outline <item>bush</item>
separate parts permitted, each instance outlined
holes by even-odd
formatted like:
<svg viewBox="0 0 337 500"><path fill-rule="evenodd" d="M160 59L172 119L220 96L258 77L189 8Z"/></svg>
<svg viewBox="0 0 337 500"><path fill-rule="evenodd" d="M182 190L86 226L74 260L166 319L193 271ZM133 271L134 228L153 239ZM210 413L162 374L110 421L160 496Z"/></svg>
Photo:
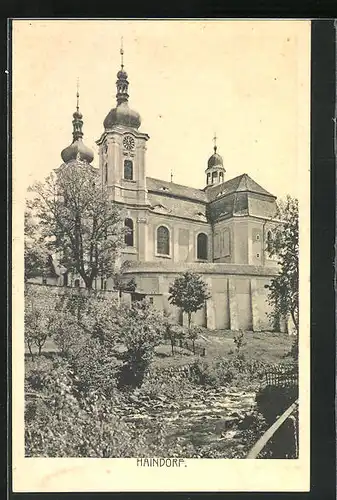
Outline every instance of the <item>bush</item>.
<svg viewBox="0 0 337 500"><path fill-rule="evenodd" d="M164 339L170 341L171 347L171 352L173 357L174 353L174 348L176 345L178 340L183 339L185 335L185 330L181 325L177 324L174 318L168 313L164 312L163 317L163 325Z"/></svg>
<svg viewBox="0 0 337 500"><path fill-rule="evenodd" d="M164 337L163 326L162 328L163 318L146 300L142 301L134 302L131 307L123 306L119 312L120 318L120 328L119 332L120 338L126 349L124 356L124 364L120 371L119 378L119 387L140 387L153 358L155 347L161 343Z"/></svg>
<svg viewBox="0 0 337 500"><path fill-rule="evenodd" d="M81 350L72 360L72 365L76 378L76 385L80 391L87 394L92 391L99 393L106 396L110 396L116 392L117 382L122 362L118 360L108 346L100 342L95 338L88 338Z"/></svg>
<svg viewBox="0 0 337 500"><path fill-rule="evenodd" d="M236 347L236 351L238 355L243 347L246 345L245 335L243 331L239 331L234 337L233 340Z"/></svg>
<svg viewBox="0 0 337 500"><path fill-rule="evenodd" d="M99 392L89 391L81 392L76 385L76 377L65 361L61 359L54 361L52 371L48 365L49 374L43 370L48 366L41 364L31 369L27 382L30 388L26 393L25 426L25 444L26 456L43 457L94 457L101 458L160 457L185 456L187 448L179 444L178 440L171 435L171 430L159 419L138 421L135 423L129 422L119 416L118 410L124 406L124 414L128 403L128 398L117 390L109 398ZM34 393L33 388L39 391Z"/></svg>
<svg viewBox="0 0 337 500"><path fill-rule="evenodd" d="M265 375L265 371L270 365L267 363L247 359L243 353L230 355L226 358L219 358L211 360L196 360L191 366L191 381L197 384L216 387L225 386L229 384L233 384L238 387L255 389L260 383Z"/></svg>
<svg viewBox="0 0 337 500"><path fill-rule="evenodd" d="M38 348L38 355L41 355L43 347L52 334L52 330L55 318L55 304L54 299L50 294L46 293L44 289L39 287L25 286L25 310L24 314L25 332L25 341L32 359L34 359L33 347Z"/></svg>
<svg viewBox="0 0 337 500"><path fill-rule="evenodd" d="M139 393L149 398L158 399L156 398L167 399L171 399L176 402L183 399L186 395L191 393L192 386L190 380L186 375L188 371L184 372L184 368L173 368L169 370L155 369L151 367L145 377Z"/></svg>
<svg viewBox="0 0 337 500"><path fill-rule="evenodd" d="M226 385L234 380L235 372L229 360L219 359L211 362L205 361L197 360L192 364L190 369L191 377L192 381L197 384L216 387Z"/></svg>

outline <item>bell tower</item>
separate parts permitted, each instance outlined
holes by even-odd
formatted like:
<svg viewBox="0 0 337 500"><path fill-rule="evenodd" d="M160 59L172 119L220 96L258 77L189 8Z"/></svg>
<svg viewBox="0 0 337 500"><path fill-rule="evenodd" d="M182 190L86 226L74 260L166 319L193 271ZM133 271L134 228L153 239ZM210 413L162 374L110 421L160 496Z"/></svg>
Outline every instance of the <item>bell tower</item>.
<svg viewBox="0 0 337 500"><path fill-rule="evenodd" d="M133 110L129 106L129 97L128 90L129 86L128 75L124 68L124 52L122 43L120 52L121 58L121 67L117 74L116 89L116 106L110 110L104 121L104 131L100 139L96 142L99 147L99 165L103 183L108 187L112 201L121 203L144 206L148 204L146 186L146 142L150 139L148 135L138 130L141 124L141 118L138 112Z"/></svg>
<svg viewBox="0 0 337 500"><path fill-rule="evenodd" d="M207 168L205 171L206 175L206 188L219 184L224 183L224 175L226 171L223 165L223 160L221 156L217 152L217 143L216 145L217 138L215 133L213 140L214 142L214 152L208 161Z"/></svg>

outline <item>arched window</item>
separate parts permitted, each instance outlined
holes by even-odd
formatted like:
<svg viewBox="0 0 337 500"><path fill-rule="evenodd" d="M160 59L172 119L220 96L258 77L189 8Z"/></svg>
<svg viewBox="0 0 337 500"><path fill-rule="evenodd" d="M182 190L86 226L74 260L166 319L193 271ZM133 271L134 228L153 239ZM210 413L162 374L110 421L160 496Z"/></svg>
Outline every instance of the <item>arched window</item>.
<svg viewBox="0 0 337 500"><path fill-rule="evenodd" d="M124 160L124 179L129 180L133 180L133 162L130 160Z"/></svg>
<svg viewBox="0 0 337 500"><path fill-rule="evenodd" d="M216 171L214 172L212 172L212 184L216 181L218 176L218 172Z"/></svg>
<svg viewBox="0 0 337 500"><path fill-rule="evenodd" d="M219 175L219 182L222 183L224 178L223 172L220 172Z"/></svg>
<svg viewBox="0 0 337 500"><path fill-rule="evenodd" d="M197 237L197 259L200 259L207 260L208 254L208 238L206 234L202 233L200 233Z"/></svg>
<svg viewBox="0 0 337 500"><path fill-rule="evenodd" d="M157 253L163 255L169 255L170 253L170 235L169 230L168 228L164 226L160 226L157 230Z"/></svg>
<svg viewBox="0 0 337 500"><path fill-rule="evenodd" d="M134 245L134 227L133 220L129 218L128 218L126 219L125 220L125 225L126 231L124 239L126 246L133 247Z"/></svg>
<svg viewBox="0 0 337 500"><path fill-rule="evenodd" d="M267 233L267 243L266 248L268 253L271 254L273 249L273 236L271 231L269 230Z"/></svg>

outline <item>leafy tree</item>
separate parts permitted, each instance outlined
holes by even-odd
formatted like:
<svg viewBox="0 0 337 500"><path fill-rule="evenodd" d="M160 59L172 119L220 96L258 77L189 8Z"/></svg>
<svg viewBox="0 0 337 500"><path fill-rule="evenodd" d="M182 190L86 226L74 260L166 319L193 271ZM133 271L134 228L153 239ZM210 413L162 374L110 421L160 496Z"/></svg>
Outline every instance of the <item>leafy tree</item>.
<svg viewBox="0 0 337 500"><path fill-rule="evenodd" d="M47 256L48 258L47 250L41 238L38 233L38 226L28 205L26 207L24 218L24 229L25 233L24 246L24 277L25 281L34 277L43 275L47 264Z"/></svg>
<svg viewBox="0 0 337 500"><path fill-rule="evenodd" d="M25 340L32 359L34 359L33 347L37 347L39 356L41 355L42 349L48 339L52 336L55 317L56 316L53 297L45 293L43 288L26 285L25 292L25 312L24 316L25 334Z"/></svg>
<svg viewBox="0 0 337 500"><path fill-rule="evenodd" d="M53 172L44 183L37 182L29 190L35 193L35 198L31 203L31 207L39 222L39 230L49 249L60 256L60 263L68 269L77 272L82 278L87 289L91 289L95 278L99 276L107 278L113 274L116 256L122 245L124 232L119 208L110 201L106 188L101 183L94 168L83 162L77 160L64 165L57 173Z"/></svg>
<svg viewBox="0 0 337 500"><path fill-rule="evenodd" d="M154 309L151 306L147 300L133 302L131 306L121 306L119 310L119 336L126 349L124 357L125 363L120 374L120 386L128 386L137 387L141 385L154 355L154 348L161 343L163 339L162 316Z"/></svg>
<svg viewBox="0 0 337 500"><path fill-rule="evenodd" d="M113 276L114 287L119 293L119 297L121 297L123 292L135 292L137 287L134 277L127 281L125 278L125 271L129 266L129 261L124 261L121 265L117 266L116 264Z"/></svg>
<svg viewBox="0 0 337 500"><path fill-rule="evenodd" d="M176 341L183 338L184 336L184 331L182 327L176 323L176 322L172 316L168 313L164 312L163 324L164 330L164 338L165 340L169 340L171 345L172 357L174 354L174 346L176 345Z"/></svg>
<svg viewBox="0 0 337 500"><path fill-rule="evenodd" d="M176 278L172 285L169 288L169 302L181 308L188 316L188 327L190 330L191 324L191 318L192 314L200 309L205 303L205 302L210 296L208 292L206 283L202 280L201 275L188 271Z"/></svg>
<svg viewBox="0 0 337 500"><path fill-rule="evenodd" d="M189 330L188 338L192 341L193 351L195 354L195 342L202 333L203 329L199 326L195 326Z"/></svg>
<svg viewBox="0 0 337 500"><path fill-rule="evenodd" d="M280 268L279 274L271 280L270 284L265 287L269 289L268 301L272 305L273 309L272 316L276 323L280 317L291 317L297 333L299 328L299 285L298 281L299 277L299 243L298 200L288 195L284 201L280 201L278 206L279 218L283 221L282 225L282 229L277 232L271 244L270 253L273 255L277 255Z"/></svg>
<svg viewBox="0 0 337 500"><path fill-rule="evenodd" d="M240 330L234 337L233 340L236 347L236 351L237 355L239 355L241 351L241 350L246 344L245 336L244 332Z"/></svg>

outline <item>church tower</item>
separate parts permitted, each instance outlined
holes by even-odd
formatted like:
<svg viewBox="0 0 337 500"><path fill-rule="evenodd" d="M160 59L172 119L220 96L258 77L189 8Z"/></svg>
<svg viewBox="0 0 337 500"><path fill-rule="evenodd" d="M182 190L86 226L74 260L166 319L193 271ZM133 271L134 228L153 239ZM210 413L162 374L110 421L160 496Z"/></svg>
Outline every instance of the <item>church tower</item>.
<svg viewBox="0 0 337 500"><path fill-rule="evenodd" d="M216 134L213 139L214 143L214 152L208 161L207 168L205 171L206 175L206 188L219 184L224 183L224 175L226 171L223 165L223 160L221 156L217 152L217 146L216 141L217 139Z"/></svg>
<svg viewBox="0 0 337 500"><path fill-rule="evenodd" d="M129 108L129 96L128 91L129 85L128 76L124 68L123 54L124 56L123 46L121 46L121 68L118 72L116 84L117 89L116 98L116 106L110 110L104 121L104 131L100 139L96 142L99 147L99 165L103 183L107 186L112 200L118 203L142 206L147 205L146 177L145 165L146 143L150 136L139 131L141 120L139 113Z"/></svg>
<svg viewBox="0 0 337 500"><path fill-rule="evenodd" d="M73 141L69 146L62 150L61 155L62 161L66 164L72 161L77 160L90 164L93 160L94 156L93 151L89 148L83 143L83 134L82 130L83 124L83 116L79 109L79 82L77 85L77 91L76 98L77 96L76 110L73 114L73 122L72 120L73 128Z"/></svg>

